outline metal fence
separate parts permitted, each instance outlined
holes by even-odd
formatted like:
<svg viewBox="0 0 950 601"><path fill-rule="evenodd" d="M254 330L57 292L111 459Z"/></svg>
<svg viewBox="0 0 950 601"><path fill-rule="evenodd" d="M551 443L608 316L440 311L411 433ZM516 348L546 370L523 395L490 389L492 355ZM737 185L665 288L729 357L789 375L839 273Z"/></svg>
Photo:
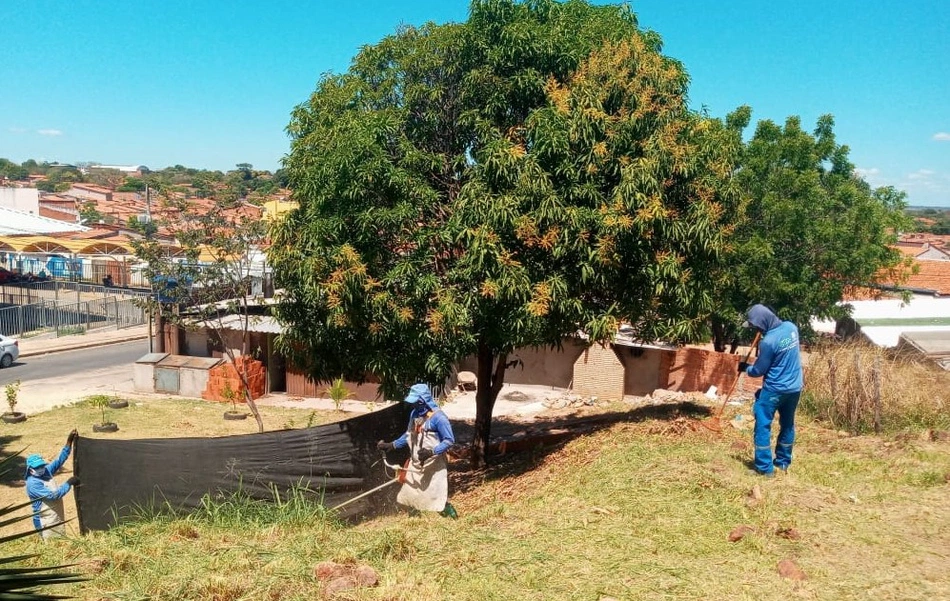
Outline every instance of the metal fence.
<svg viewBox="0 0 950 601"><path fill-rule="evenodd" d="M72 302L76 303L100 298L115 297L122 299L147 299L152 293L146 289L112 287L74 282L56 280L52 281L25 283L7 284L0 285L0 304L21 305L29 305L46 301L58 304Z"/></svg>
<svg viewBox="0 0 950 601"><path fill-rule="evenodd" d="M112 296L85 301L70 303L42 300L34 303L8 307L0 309L0 334L17 337L29 337L47 333L58 336L83 333L93 330L109 328L119 329L147 323L146 311L138 300Z"/></svg>
<svg viewBox="0 0 950 601"><path fill-rule="evenodd" d="M148 287L148 280L143 269L133 262L112 260L94 260L68 259L60 257L51 258L50 254L26 254L20 259L6 261L0 253L0 264L26 282L31 279L52 277L57 280L102 285L107 278L111 285L126 287Z"/></svg>

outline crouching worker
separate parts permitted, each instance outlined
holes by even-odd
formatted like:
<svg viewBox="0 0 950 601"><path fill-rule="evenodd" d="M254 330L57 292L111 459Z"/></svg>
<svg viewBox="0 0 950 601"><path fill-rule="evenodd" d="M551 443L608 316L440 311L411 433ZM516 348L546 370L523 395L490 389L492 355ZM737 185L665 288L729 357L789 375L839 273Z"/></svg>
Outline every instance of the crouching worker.
<svg viewBox="0 0 950 601"><path fill-rule="evenodd" d="M419 383L412 386L404 401L413 406L406 433L392 442L379 441L376 447L384 452L409 446L410 462L405 481L397 496L397 503L417 510L439 512L443 516L457 518L456 510L448 501L448 485L446 452L456 441L448 418L433 399L430 389L426 384Z"/></svg>
<svg viewBox="0 0 950 601"><path fill-rule="evenodd" d="M44 540L65 535L65 519L63 497L75 486L79 486L79 479L73 475L62 486L58 486L53 476L59 471L69 456L78 433L75 429L69 433L66 444L62 449L58 457L51 462L47 462L43 457L37 454L30 455L26 461L26 494L32 502L33 525Z"/></svg>

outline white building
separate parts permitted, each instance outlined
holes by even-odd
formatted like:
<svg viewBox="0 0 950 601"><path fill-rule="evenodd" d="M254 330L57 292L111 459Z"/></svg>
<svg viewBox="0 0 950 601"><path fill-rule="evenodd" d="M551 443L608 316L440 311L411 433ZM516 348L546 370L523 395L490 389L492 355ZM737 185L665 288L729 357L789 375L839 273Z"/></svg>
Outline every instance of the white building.
<svg viewBox="0 0 950 601"><path fill-rule="evenodd" d="M10 209L28 214L39 215L39 191L35 188L24 188L0 187L0 207Z"/></svg>

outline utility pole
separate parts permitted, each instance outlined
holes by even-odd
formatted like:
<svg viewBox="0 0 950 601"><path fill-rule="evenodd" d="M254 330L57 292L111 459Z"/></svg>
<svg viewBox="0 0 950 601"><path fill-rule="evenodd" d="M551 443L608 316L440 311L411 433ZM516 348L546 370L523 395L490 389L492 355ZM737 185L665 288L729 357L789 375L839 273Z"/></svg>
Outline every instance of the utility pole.
<svg viewBox="0 0 950 601"><path fill-rule="evenodd" d="M149 186L147 183L145 188L146 194L146 223L151 223L150 202L150 191Z"/></svg>

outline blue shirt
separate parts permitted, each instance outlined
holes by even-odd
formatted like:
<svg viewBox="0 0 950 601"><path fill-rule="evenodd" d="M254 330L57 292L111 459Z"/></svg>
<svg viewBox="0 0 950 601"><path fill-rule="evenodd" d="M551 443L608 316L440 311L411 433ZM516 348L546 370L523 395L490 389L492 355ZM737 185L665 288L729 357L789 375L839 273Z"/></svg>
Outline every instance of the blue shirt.
<svg viewBox="0 0 950 601"><path fill-rule="evenodd" d="M454 434L449 420L445 413L440 409L433 410L429 407L414 407L410 415L409 422L409 430L393 442L393 447L397 449L408 446L409 442L409 431L413 428L415 418L424 416L432 410L432 415L425 421L424 428L425 431L434 431L437 435L439 442L432 450L434 455L438 455L443 453L453 446L455 442Z"/></svg>
<svg viewBox="0 0 950 601"><path fill-rule="evenodd" d="M801 365L799 335L797 327L792 322L782 321L777 325L767 331L761 339L759 346L759 354L754 364L748 368L746 373L751 377L764 377L763 389L779 394L799 392L803 389L803 373Z"/></svg>
<svg viewBox="0 0 950 601"><path fill-rule="evenodd" d="M57 500L65 496L70 491L71 485L67 482L52 490L47 484L61 468L71 453L71 446L66 444L57 458L45 466L44 476L42 478L28 474L26 478L26 492L30 500L33 512L33 520L34 526L38 531L41 527L40 515L44 500Z"/></svg>

